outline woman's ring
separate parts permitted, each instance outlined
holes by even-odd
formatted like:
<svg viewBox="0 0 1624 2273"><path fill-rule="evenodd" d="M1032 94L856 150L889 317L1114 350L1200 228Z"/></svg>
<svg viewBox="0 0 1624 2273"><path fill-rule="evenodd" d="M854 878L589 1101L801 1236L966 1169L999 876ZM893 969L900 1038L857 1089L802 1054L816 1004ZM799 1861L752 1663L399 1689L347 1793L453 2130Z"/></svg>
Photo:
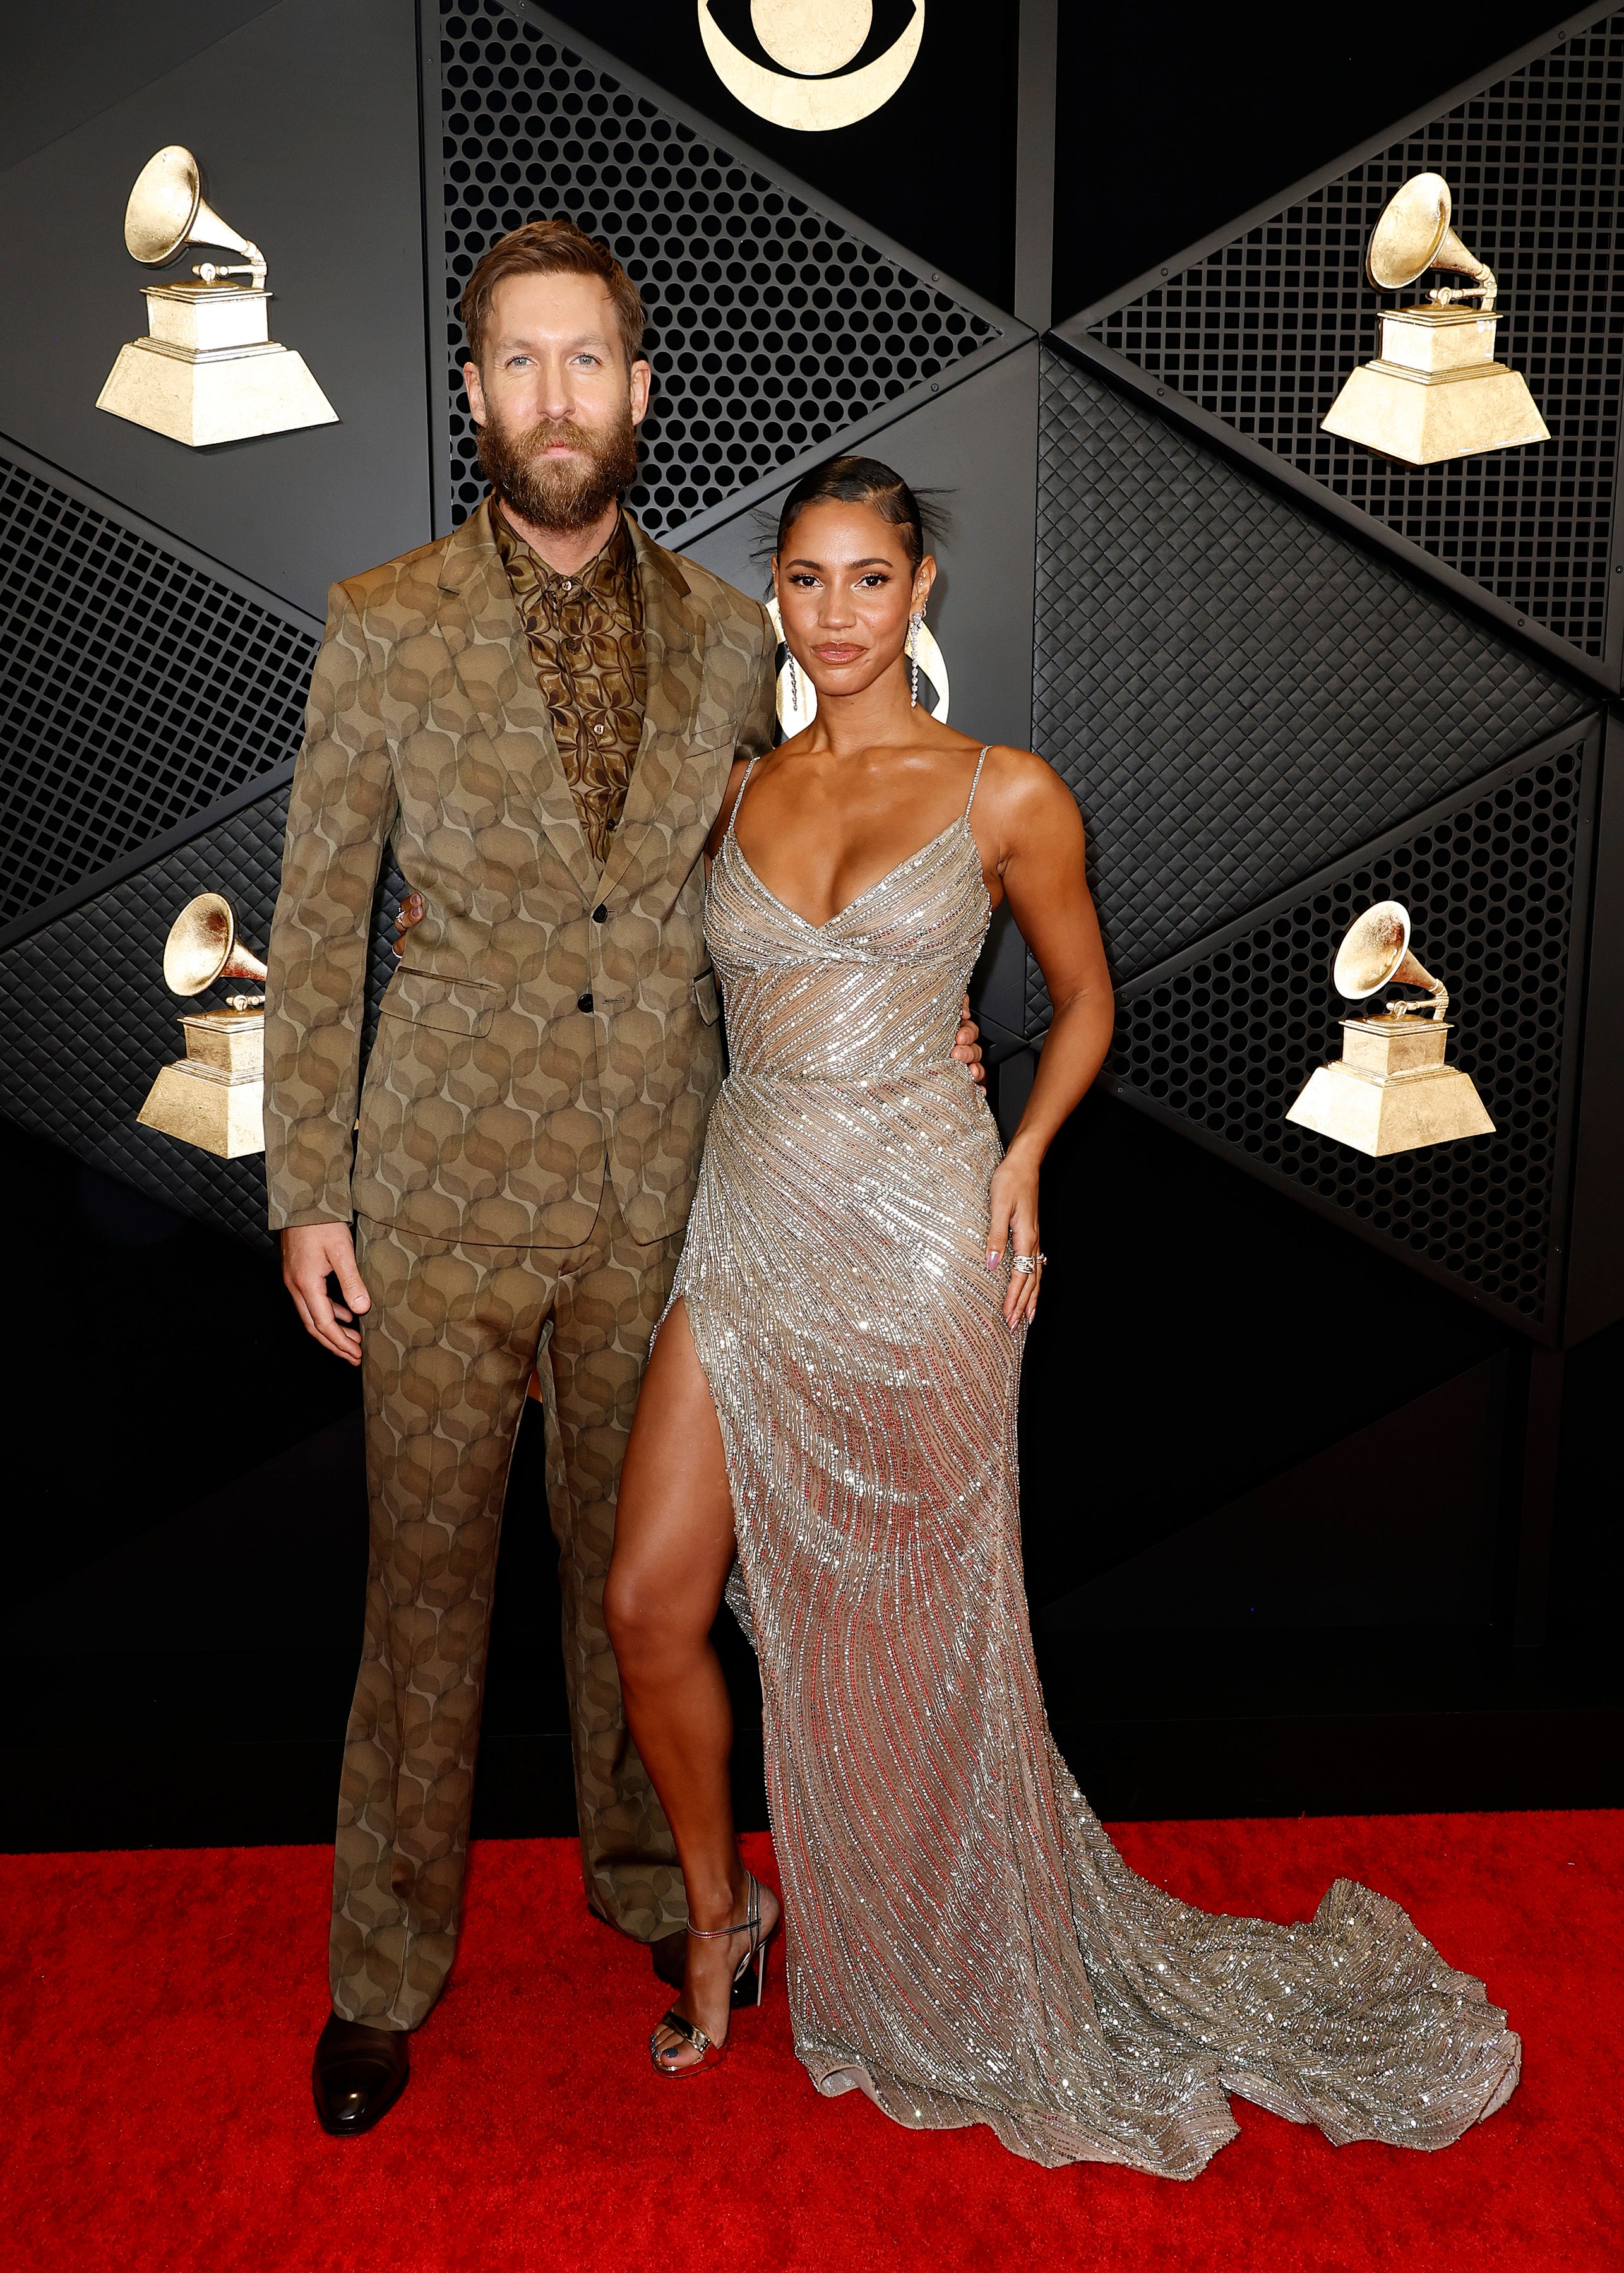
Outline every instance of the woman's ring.
<svg viewBox="0 0 1624 2273"><path fill-rule="evenodd" d="M1030 1257L1013 1253L1011 1257L1011 1270L1025 1275L1032 1275L1049 1259L1041 1251Z"/></svg>

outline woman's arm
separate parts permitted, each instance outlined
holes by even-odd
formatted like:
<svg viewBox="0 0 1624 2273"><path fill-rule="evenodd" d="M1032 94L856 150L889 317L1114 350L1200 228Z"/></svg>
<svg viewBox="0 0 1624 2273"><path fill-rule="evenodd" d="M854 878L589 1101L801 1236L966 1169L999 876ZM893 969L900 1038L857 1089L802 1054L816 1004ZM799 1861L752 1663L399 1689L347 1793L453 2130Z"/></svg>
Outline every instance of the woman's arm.
<svg viewBox="0 0 1624 2273"><path fill-rule="evenodd" d="M1015 1254L1037 1255L1039 1169L1050 1142L1099 1074L1114 1029L1114 1000L1095 910L1086 884L1083 824L1072 796L1048 764L1030 754L1002 750L987 819L997 834L997 869L1015 921L1041 968L1055 1010L1026 1110L991 1187L988 1267L996 1268L1007 1240ZM1034 1308L1041 1273L1012 1274L1004 1309L1011 1327Z"/></svg>

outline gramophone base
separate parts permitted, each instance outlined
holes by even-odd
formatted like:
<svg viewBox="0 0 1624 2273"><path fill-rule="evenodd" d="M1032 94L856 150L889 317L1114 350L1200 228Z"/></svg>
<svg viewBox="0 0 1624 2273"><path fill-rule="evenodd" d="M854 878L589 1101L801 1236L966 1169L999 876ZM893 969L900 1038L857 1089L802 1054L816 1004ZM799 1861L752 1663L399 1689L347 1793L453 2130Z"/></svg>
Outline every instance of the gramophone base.
<svg viewBox="0 0 1624 2273"><path fill-rule="evenodd" d="M1384 1079L1363 1076L1338 1061L1317 1069L1285 1118L1376 1158L1495 1131L1470 1076L1459 1069L1442 1067Z"/></svg>
<svg viewBox="0 0 1624 2273"><path fill-rule="evenodd" d="M237 1159L264 1152L262 1078L232 1079L184 1060L162 1068L137 1119L139 1124L159 1130L221 1159Z"/></svg>
<svg viewBox="0 0 1624 2273"><path fill-rule="evenodd" d="M192 447L209 446L337 421L335 413L298 354L273 342L242 348L192 352L144 338L124 346L95 407Z"/></svg>
<svg viewBox="0 0 1624 2273"><path fill-rule="evenodd" d="M1549 440L1549 431L1521 374L1496 363L1447 371L1423 372L1378 361L1359 366L1350 375L1322 422L1323 430L1387 458L1416 466Z"/></svg>

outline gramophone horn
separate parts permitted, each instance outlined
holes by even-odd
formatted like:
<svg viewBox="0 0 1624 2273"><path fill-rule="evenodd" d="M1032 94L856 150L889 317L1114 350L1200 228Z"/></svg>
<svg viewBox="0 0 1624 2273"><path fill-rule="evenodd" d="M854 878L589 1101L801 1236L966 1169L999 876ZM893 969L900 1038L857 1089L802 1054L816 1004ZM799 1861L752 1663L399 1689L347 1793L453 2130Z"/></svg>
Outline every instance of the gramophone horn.
<svg viewBox="0 0 1624 2273"><path fill-rule="evenodd" d="M266 964L237 941L235 911L224 895L207 891L186 904L169 932L163 958L163 977L171 992L184 997L194 996L222 978L242 977L263 983L267 975Z"/></svg>
<svg viewBox="0 0 1624 2273"><path fill-rule="evenodd" d="M132 256L145 265L161 266L176 258L187 244L199 242L227 246L245 255L256 285L263 285L267 265L258 247L225 224L203 197L199 169L192 153L181 146L169 146L156 154L142 169L133 187L126 210L124 230L126 246ZM206 281L217 275L244 273L242 269L216 267L207 263Z"/></svg>
<svg viewBox="0 0 1624 2273"><path fill-rule="evenodd" d="M1383 290L1402 289L1435 266L1465 274L1477 280L1473 286L1458 290L1438 290L1427 297L1443 305L1465 298L1478 298L1484 312L1493 309L1497 287L1492 272L1472 254L1451 229L1452 202L1448 185L1441 176L1430 172L1418 175L1400 188L1379 218L1367 248L1366 274L1372 284Z"/></svg>
<svg viewBox="0 0 1624 2273"><path fill-rule="evenodd" d="M1432 977L1410 951L1410 919L1407 909L1395 900L1374 904L1356 920L1343 938L1334 967L1334 985L1345 1000L1365 1000L1390 983L1398 983L1427 988L1432 999L1430 1006L1435 1019L1442 1018L1449 1000L1442 983ZM1410 1006L1394 1005L1399 1016Z"/></svg>

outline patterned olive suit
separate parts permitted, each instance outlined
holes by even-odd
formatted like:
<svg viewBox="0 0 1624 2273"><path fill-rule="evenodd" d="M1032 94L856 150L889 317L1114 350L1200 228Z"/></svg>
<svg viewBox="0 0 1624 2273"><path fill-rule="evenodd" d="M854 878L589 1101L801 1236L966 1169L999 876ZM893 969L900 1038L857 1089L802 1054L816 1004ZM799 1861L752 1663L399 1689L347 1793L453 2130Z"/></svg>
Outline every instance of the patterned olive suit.
<svg viewBox="0 0 1624 2273"><path fill-rule="evenodd" d="M768 746L773 724L772 636L763 608L632 529L642 601L647 689L643 735L621 819L601 866L589 849L485 507L451 536L334 589L293 789L267 980L266 1134L273 1227L357 1219L357 1258L372 1302L361 1324L372 1525L366 1632L341 1785L331 1951L334 2007L343 2018L413 2029L444 1987L457 1932L494 1570L510 1452L533 1365L544 1387L550 1514L559 1541L577 1793L589 1902L637 1939L658 1939L686 1915L671 1834L628 1735L601 1608L620 1467L647 1347L673 1273L721 1065L718 1001L703 938L703 851L734 758ZM357 1066L371 909L388 843L427 909L389 986L357 1101Z"/></svg>

